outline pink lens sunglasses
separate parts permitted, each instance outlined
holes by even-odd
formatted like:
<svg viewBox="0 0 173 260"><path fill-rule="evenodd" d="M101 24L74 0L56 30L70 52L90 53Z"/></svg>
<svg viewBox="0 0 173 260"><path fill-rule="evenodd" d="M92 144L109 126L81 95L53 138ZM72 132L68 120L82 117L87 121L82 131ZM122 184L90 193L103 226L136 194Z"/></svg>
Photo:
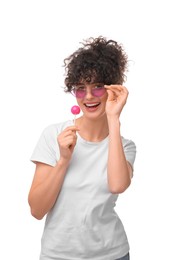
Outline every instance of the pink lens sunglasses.
<svg viewBox="0 0 173 260"><path fill-rule="evenodd" d="M87 89L86 87L82 85L83 86L76 86L72 88L71 93L77 98L83 98L85 97L87 93ZM93 87L91 87L91 94L95 97L100 97L104 95L106 91L105 87L104 89L104 84L98 84Z"/></svg>

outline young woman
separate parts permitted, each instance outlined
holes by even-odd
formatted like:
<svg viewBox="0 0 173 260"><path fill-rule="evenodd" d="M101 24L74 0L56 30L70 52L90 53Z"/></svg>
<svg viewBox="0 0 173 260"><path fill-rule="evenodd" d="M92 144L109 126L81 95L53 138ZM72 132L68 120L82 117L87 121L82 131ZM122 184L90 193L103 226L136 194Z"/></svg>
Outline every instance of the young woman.
<svg viewBox="0 0 173 260"><path fill-rule="evenodd" d="M91 38L84 42L82 47L80 48L64 61L67 74L65 80L65 91L73 94L83 114L74 122L70 120L46 127L41 136L32 155L31 159L36 165L35 173L29 194L29 203L32 215L37 219L41 219L47 214L42 240L40 260L113 260L118 259L129 260L129 243L122 223L114 209L118 194L122 193L129 187L133 173L133 164L135 159L136 149L134 142L122 137L120 131L120 115L128 96L128 90L123 85L127 63L127 57L121 45L114 41L101 37Z"/></svg>

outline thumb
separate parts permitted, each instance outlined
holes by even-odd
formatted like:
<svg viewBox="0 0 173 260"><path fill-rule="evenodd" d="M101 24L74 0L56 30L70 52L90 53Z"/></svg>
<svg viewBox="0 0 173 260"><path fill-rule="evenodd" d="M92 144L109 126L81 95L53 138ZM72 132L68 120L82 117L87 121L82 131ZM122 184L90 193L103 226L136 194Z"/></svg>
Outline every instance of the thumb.
<svg viewBox="0 0 173 260"><path fill-rule="evenodd" d="M113 92L113 91L107 89L108 97L107 101L114 101L115 100L115 96Z"/></svg>

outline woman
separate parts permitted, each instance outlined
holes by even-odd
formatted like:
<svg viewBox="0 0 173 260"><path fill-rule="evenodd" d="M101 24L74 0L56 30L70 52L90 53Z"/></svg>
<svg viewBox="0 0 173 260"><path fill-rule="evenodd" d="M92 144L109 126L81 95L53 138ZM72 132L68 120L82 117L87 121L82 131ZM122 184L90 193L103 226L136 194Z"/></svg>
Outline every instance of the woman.
<svg viewBox="0 0 173 260"><path fill-rule="evenodd" d="M120 115L128 96L128 91L123 85L127 63L127 57L121 45L112 40L107 40L103 37L91 38L84 42L82 47L80 48L64 61L67 74L65 80L65 91L73 94L82 112L82 116L75 120L75 126L72 120L48 126L43 132L31 158L36 164L35 174L29 194L29 203L32 215L37 219L41 219L47 214L42 241L40 260L49 260L53 259L60 260L79 260L83 259L94 260L113 260L118 259L129 260L129 246L124 227L114 209L118 194L122 193L129 187L133 173L133 165L135 158L136 148L133 142L122 137L120 133Z"/></svg>

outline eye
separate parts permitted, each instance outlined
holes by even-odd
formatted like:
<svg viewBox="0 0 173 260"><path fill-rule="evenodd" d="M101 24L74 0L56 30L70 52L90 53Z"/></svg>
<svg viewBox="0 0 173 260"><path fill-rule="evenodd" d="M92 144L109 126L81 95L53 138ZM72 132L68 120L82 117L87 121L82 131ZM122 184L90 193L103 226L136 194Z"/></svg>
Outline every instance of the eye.
<svg viewBox="0 0 173 260"><path fill-rule="evenodd" d="M83 86L78 86L77 88L76 86L76 91L85 91L85 87Z"/></svg>
<svg viewBox="0 0 173 260"><path fill-rule="evenodd" d="M100 89L104 88L104 85L103 84L99 84L95 86L94 89Z"/></svg>

